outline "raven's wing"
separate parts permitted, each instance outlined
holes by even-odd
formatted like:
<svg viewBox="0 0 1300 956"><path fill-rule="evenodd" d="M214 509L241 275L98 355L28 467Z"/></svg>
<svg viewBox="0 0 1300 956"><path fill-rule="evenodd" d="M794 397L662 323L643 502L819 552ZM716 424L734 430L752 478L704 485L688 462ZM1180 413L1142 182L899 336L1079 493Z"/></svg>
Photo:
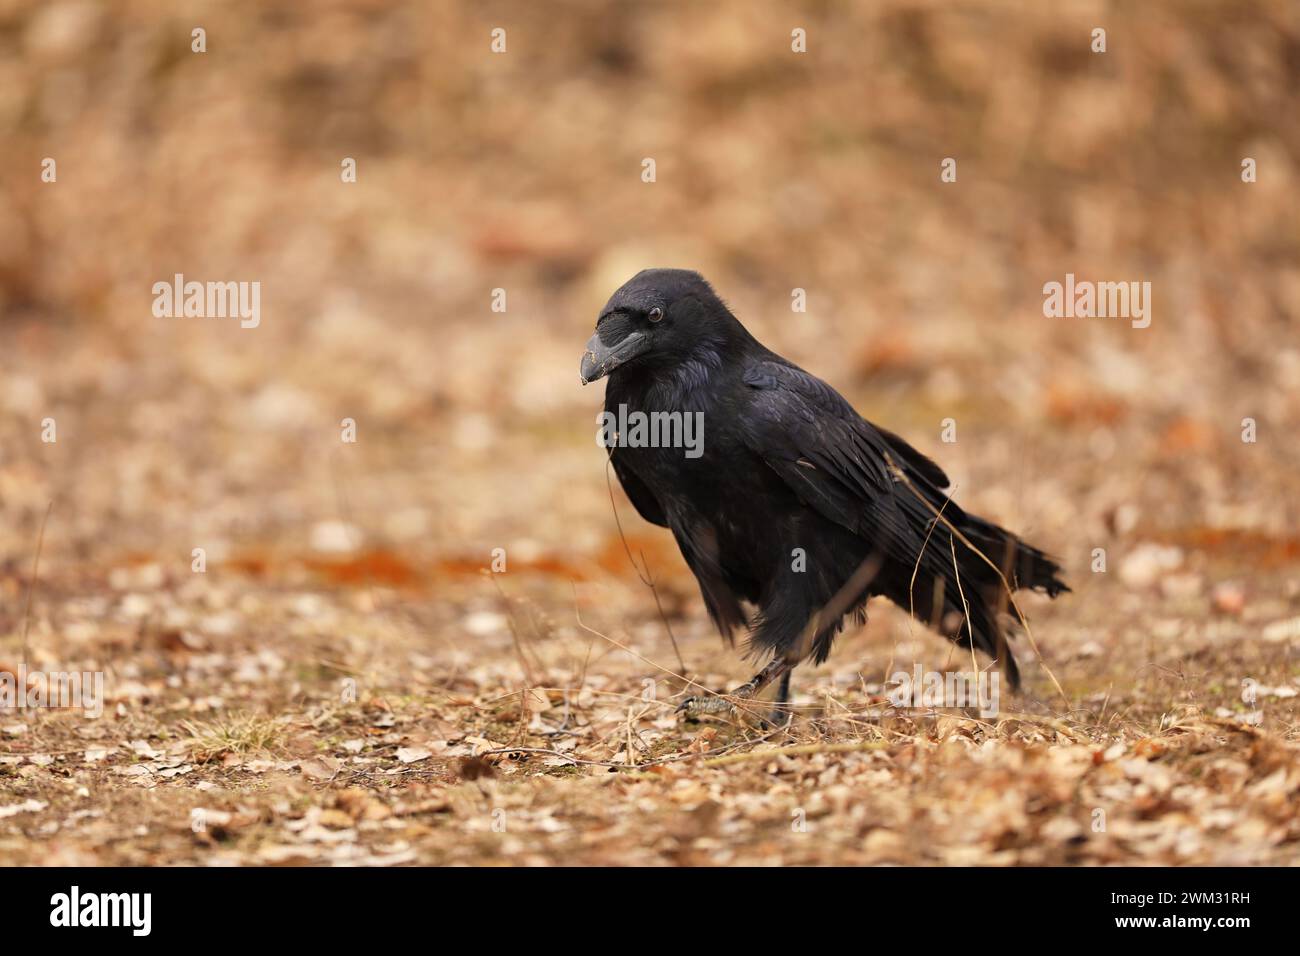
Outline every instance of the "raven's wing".
<svg viewBox="0 0 1300 956"><path fill-rule="evenodd" d="M933 580L943 603L944 617L958 614L959 628L947 635L960 644L977 646L994 658L1005 657L1006 676L1014 689L1018 682L1018 670L998 619L1000 589L1008 584L993 560L1008 568L1012 588L1023 586L1044 590L1051 596L1069 588L1058 578L1059 567L1051 558L991 522L966 514L938 488L948 483L941 469L898 437L867 422L829 385L793 366L766 360L748 368L743 376L750 400L741 421L746 446L779 475L804 504L863 538L886 559L879 590L900 606L912 609L916 576L921 574L922 595L937 593L925 584ZM937 526L936 512L961 535ZM950 570L958 587L946 586Z"/></svg>
<svg viewBox="0 0 1300 956"><path fill-rule="evenodd" d="M951 482L938 464L911 446L898 435L879 426L867 425L874 428L896 454L896 460L901 459L908 472L918 474L933 486L935 490L947 488Z"/></svg>
<svg viewBox="0 0 1300 956"><path fill-rule="evenodd" d="M621 461L617 448L611 450L610 458L615 472L626 494L644 520L663 527L669 527L669 522L659 501L647 484Z"/></svg>
<svg viewBox="0 0 1300 956"><path fill-rule="evenodd" d="M905 489L888 464L892 461L919 493L942 504L945 496L938 489L949 482L940 467L898 437L867 422L829 385L796 367L768 360L747 368L743 380L750 390L749 414L743 417L744 443L785 481L802 501L827 518L868 539L892 555L911 561L919 551L932 512L912 492Z"/></svg>

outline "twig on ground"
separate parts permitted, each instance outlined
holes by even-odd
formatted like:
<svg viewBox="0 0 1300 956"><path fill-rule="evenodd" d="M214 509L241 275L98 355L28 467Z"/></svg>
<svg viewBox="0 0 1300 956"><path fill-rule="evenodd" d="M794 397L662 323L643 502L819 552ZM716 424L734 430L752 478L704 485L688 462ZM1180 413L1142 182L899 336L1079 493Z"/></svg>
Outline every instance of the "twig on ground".
<svg viewBox="0 0 1300 956"><path fill-rule="evenodd" d="M32 574L28 586L23 618L22 641L22 667L25 675L28 671L30 656L30 643L29 639L30 623L30 615L34 591L37 583L39 567L46 527L53 505L53 499L48 504L39 529L37 544L33 562ZM26 693L26 688L21 688L19 692Z"/></svg>
<svg viewBox="0 0 1300 956"><path fill-rule="evenodd" d="M761 758L783 756L799 756L823 753L844 753L885 749L890 745L886 741L857 741L849 743L830 743L797 745L782 747L757 749L719 757L705 761L703 766L712 768Z"/></svg>

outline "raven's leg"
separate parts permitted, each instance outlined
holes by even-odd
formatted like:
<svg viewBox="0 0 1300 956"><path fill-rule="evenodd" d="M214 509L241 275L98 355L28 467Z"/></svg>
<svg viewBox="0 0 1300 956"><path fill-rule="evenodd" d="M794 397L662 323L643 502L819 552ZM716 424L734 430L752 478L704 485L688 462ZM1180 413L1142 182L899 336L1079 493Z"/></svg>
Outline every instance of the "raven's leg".
<svg viewBox="0 0 1300 956"><path fill-rule="evenodd" d="M775 658L765 666L752 678L729 696L746 700L752 699L774 680L781 679L781 703L784 703L788 693L789 675L797 661ZM722 695L687 697L677 708L678 713L686 713L689 718L708 713L732 713L735 709L735 704Z"/></svg>
<svg viewBox="0 0 1300 956"><path fill-rule="evenodd" d="M774 700L774 707L771 714L770 721L774 726L782 726L792 720L793 714L788 707L790 699L790 684L793 670L793 666L782 675L776 696Z"/></svg>

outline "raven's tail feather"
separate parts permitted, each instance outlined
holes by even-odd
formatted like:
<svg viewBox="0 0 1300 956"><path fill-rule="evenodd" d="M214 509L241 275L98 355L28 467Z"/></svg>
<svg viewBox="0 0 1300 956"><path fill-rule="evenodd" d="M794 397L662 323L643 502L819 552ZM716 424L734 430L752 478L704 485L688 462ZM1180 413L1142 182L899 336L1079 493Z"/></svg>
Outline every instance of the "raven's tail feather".
<svg viewBox="0 0 1300 956"><path fill-rule="evenodd" d="M1000 570L1012 590L1027 589L1045 592L1052 598L1071 589L1058 577L1062 569L1051 557L1023 541L1011 532L974 515L965 514L958 528L971 543ZM980 561L979 555L971 555L975 560Z"/></svg>
<svg viewBox="0 0 1300 956"><path fill-rule="evenodd" d="M1025 623L1008 592L1023 589L1042 591L1053 597L1070 590L1060 576L1061 568L1052 558L1005 529L986 520L950 507L955 534L943 524L933 530L919 560L911 568L896 567L881 584L886 596L963 647L975 647L1003 665L1005 676L1013 691L1019 687L1019 669L1006 637L1007 623Z"/></svg>
<svg viewBox="0 0 1300 956"><path fill-rule="evenodd" d="M1054 598L1070 589L1060 577L1061 568L1050 556L1025 542L1013 533L978 516L963 513L957 527L963 537L980 552L975 553L958 539L955 543L960 579L974 584L963 588L968 607L963 609L961 629L953 638L964 646L970 646L972 627L974 645L1002 664L1012 691L1019 687L1019 668L1007 640L1002 613L1009 613L1013 622L1025 625L1024 617L1006 590L1030 589L1043 592ZM947 560L952 563L951 551Z"/></svg>

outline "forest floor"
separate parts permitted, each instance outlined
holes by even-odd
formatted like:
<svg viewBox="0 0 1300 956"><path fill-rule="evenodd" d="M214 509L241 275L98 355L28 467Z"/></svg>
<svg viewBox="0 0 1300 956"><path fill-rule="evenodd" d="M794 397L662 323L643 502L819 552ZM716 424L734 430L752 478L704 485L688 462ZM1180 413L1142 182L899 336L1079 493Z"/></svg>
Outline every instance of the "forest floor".
<svg viewBox="0 0 1300 956"><path fill-rule="evenodd" d="M711 633L669 542L630 530L628 545L662 575L653 592L636 578L616 534L586 566L512 555L505 571L381 550L238 557L200 574L142 559L40 575L30 668L104 670L102 716L60 709L0 711L0 858L14 864L845 864L1287 863L1300 859L1296 595L1280 575L1256 577L1246 600L1237 585L1209 588L1215 563L1185 557L1195 570L1168 571L1172 545L1150 545L1126 565L1110 592L1085 580L1058 602L1028 601L1042 664L1022 636L1026 691L1002 695L996 716L974 708L895 708L886 681L899 670L969 670L961 653L887 604L872 603L869 625L843 635L829 664L796 671L792 724L775 730L746 714L688 722L673 711L686 692L732 688L748 675L744 661ZM5 593L24 604L27 573L10 567ZM327 545L343 521L316 528L317 545Z"/></svg>

